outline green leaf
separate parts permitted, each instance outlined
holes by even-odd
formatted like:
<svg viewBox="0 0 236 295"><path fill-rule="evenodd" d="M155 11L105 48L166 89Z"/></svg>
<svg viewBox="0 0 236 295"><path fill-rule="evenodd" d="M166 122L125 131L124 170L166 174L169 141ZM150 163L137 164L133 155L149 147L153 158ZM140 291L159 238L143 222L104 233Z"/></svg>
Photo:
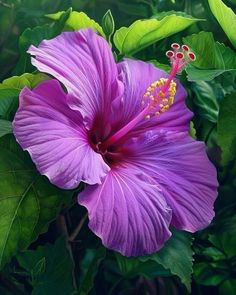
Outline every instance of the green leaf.
<svg viewBox="0 0 236 295"><path fill-rule="evenodd" d="M194 83L192 83L191 87L195 94L195 96L193 99L194 104L198 106L197 111L198 114L204 118L214 123L216 123L218 119L219 108L219 104L220 100L224 97L224 93L222 89L219 84L208 82L202 81L198 81Z"/></svg>
<svg viewBox="0 0 236 295"><path fill-rule="evenodd" d="M172 236L170 239L159 252L149 255L136 258L126 258L119 254L116 254L117 261L121 272L127 276L138 275L143 275L148 277L153 276L164 276L172 274L172 275L176 275L180 278L182 282L187 288L190 292L191 285L192 263L192 258L193 252L191 248L192 240L191 236L185 232L181 231L173 230L172 232Z"/></svg>
<svg viewBox="0 0 236 295"><path fill-rule="evenodd" d="M43 257L38 261L37 261L35 265L33 267L31 271L31 277L33 282L39 278L37 277L40 277L44 272L45 274L46 264L46 259L47 258Z"/></svg>
<svg viewBox="0 0 236 295"><path fill-rule="evenodd" d="M172 10L168 11L164 11L156 13L155 15L150 18L154 18L160 20L161 20L167 16L171 16L173 15L180 16L185 18L185 17L193 20L195 19L197 21L205 21L205 19L197 19L186 13L182 11L177 11Z"/></svg>
<svg viewBox="0 0 236 295"><path fill-rule="evenodd" d="M220 285L219 290L219 295L235 295L236 285L236 279L230 279L226 280Z"/></svg>
<svg viewBox="0 0 236 295"><path fill-rule="evenodd" d="M182 282L187 288L190 292L191 284L191 279L193 260L192 255L193 257L193 252L191 248L192 240L191 235L185 232L181 231L173 230L172 232L173 236L166 244L162 250L156 255L154 254L152 258L155 261L159 263L165 268L169 270L173 275L177 275L181 280Z"/></svg>
<svg viewBox="0 0 236 295"><path fill-rule="evenodd" d="M226 258L226 257L223 252L218 249L214 247L208 247L206 248L202 251L203 256L204 255L207 256L213 260L216 261L222 260Z"/></svg>
<svg viewBox="0 0 236 295"><path fill-rule="evenodd" d="M70 256L66 248L64 238L59 238L54 245L50 244L47 244L43 246L39 246L36 250L28 250L17 255L17 259L20 266L26 270L31 278L33 288L32 295L47 295L56 294L60 295L68 294L72 294L74 290L73 285L72 273L73 269L73 264L71 260Z"/></svg>
<svg viewBox="0 0 236 295"><path fill-rule="evenodd" d="M84 295L89 294L93 286L94 279L98 271L98 269L101 263L105 257L106 255L106 249L102 246L95 250L93 249L86 249L86 253L81 262L80 267L81 272L79 290L79 295Z"/></svg>
<svg viewBox="0 0 236 295"><path fill-rule="evenodd" d="M236 215L233 216L225 219L226 220L221 220L221 222L217 230L216 237L218 240L221 246L220 246L222 250L226 253L227 257L230 258L234 257L236 253L235 251L236 239Z"/></svg>
<svg viewBox="0 0 236 295"><path fill-rule="evenodd" d="M194 124L191 120L190 122L189 129L189 134L193 139L197 139L196 134L196 130L194 126Z"/></svg>
<svg viewBox="0 0 236 295"><path fill-rule="evenodd" d="M234 51L219 42L215 42L211 32L202 32L183 38L184 43L188 45L196 55L196 60L186 67L187 77L189 81L195 81L202 80L209 81L222 74L226 72L232 71L236 71L236 55Z"/></svg>
<svg viewBox="0 0 236 295"><path fill-rule="evenodd" d="M1 137L7 134L12 133L12 126L10 121L2 120L0 118L0 137Z"/></svg>
<svg viewBox="0 0 236 295"><path fill-rule="evenodd" d="M65 28L67 29L74 30L78 30L84 28L91 27L94 31L99 33L101 36L105 37L105 34L101 26L92 19L87 16L84 12L71 11L69 16L65 23ZM58 20L64 12L65 11L60 11L54 14L47 14L46 16L54 20Z"/></svg>
<svg viewBox="0 0 236 295"><path fill-rule="evenodd" d="M224 4L222 0L208 0L209 5L212 12L215 17L219 23L231 42L234 46L236 49L236 15L233 11L233 10L228 7Z"/></svg>
<svg viewBox="0 0 236 295"><path fill-rule="evenodd" d="M223 90L225 95L228 94L229 94L235 90L236 78L236 71L232 72L227 72L216 78L217 84L218 82L221 86Z"/></svg>
<svg viewBox="0 0 236 295"><path fill-rule="evenodd" d="M114 42L117 48L121 54L131 55L160 40L176 33L185 29L192 24L200 20L195 19L190 16L183 14L179 15L177 12L173 12L173 14L166 13L166 17L162 15L159 20L159 16L155 16L151 19L143 20L138 20L136 21L128 27L122 27L114 33Z"/></svg>
<svg viewBox="0 0 236 295"><path fill-rule="evenodd" d="M150 60L149 63L151 63L156 67L159 69L161 69L167 72L170 72L171 67L169 67L171 66L167 64L163 64L159 62L156 60Z"/></svg>
<svg viewBox="0 0 236 295"><path fill-rule="evenodd" d="M28 73L24 73L23 75L19 76L14 76L4 80L0 85L0 90L5 89L16 90L17 95L21 89L26 86L30 88L30 89L34 88L37 84L49 78L50 77L45 74L41 73L34 74Z"/></svg>
<svg viewBox="0 0 236 295"><path fill-rule="evenodd" d="M27 53L28 48L32 45L33 45L37 46L42 40L46 39L50 39L58 35L62 30L63 29L67 19L69 16L71 11L70 9L66 11L61 13L60 18L52 25L47 24L40 26L38 26L32 29L28 28L22 33L19 39L19 50L21 55L19 60L14 71L14 74L20 74L24 72L29 69L33 69L30 63L30 57Z"/></svg>
<svg viewBox="0 0 236 295"><path fill-rule="evenodd" d="M214 286L218 285L226 279L228 275L227 271L222 270L217 268L218 267L214 267L209 263L202 262L200 263L196 263L194 266L194 278L198 284L206 285L210 285Z"/></svg>
<svg viewBox="0 0 236 295"><path fill-rule="evenodd" d="M6 79L1 83L0 84L0 118L6 119L10 120L10 114L15 110L16 110L18 103L18 97L21 89L26 86L32 89L33 88L39 83L50 78L46 75L41 73L34 74L26 73L20 76L14 76L10 78Z"/></svg>
<svg viewBox="0 0 236 295"><path fill-rule="evenodd" d="M120 16L124 15L126 19L127 17L127 12L129 15L128 15L130 18L130 15L136 16L141 17L148 17L150 14L150 9L145 1L139 1L137 6L137 1L126 1L122 0L120 1L116 1L116 5L120 11L121 12ZM115 2L113 1L109 0L112 2ZM151 3L150 4L151 6Z"/></svg>
<svg viewBox="0 0 236 295"><path fill-rule="evenodd" d="M236 111L236 92L233 92L225 97L221 102L220 104L219 117L217 127L217 141L222 151L222 156L221 160L223 165L227 164L230 161L236 158L236 115L235 117Z"/></svg>
<svg viewBox="0 0 236 295"><path fill-rule="evenodd" d="M143 276L147 278L153 278L159 276L171 276L171 272L167 270L161 265L152 260L143 261L139 258L128 258L118 253L115 253L116 258L120 274L125 277L128 278L132 278L136 276Z"/></svg>
<svg viewBox="0 0 236 295"><path fill-rule="evenodd" d="M0 147L1 151L0 156L0 234L0 269L11 259L11 257L20 250L24 249L41 233L46 229L48 225L57 215L62 205L71 198L71 192L66 192L59 189L50 184L46 177L40 176L31 161L27 153L23 152L16 144L12 137L5 137L0 139Z"/></svg>
<svg viewBox="0 0 236 295"><path fill-rule="evenodd" d="M0 118L8 120L10 120L12 110L16 110L18 102L18 97L19 91L18 91L14 89L1 89L1 83L0 86Z"/></svg>

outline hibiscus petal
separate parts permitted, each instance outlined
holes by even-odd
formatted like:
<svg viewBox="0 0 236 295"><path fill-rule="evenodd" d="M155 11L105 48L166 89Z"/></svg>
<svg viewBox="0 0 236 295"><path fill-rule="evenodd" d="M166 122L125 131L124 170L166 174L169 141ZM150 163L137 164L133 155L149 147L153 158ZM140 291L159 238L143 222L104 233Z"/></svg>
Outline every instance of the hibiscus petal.
<svg viewBox="0 0 236 295"><path fill-rule="evenodd" d="M109 170L109 167L106 165L101 156L93 151L88 142L86 130L83 126L80 113L70 109L66 103L66 95L59 84L56 80L44 81L32 91L25 87L21 92L20 97L20 106L16 114L13 124L13 130L17 140L23 148L29 152L40 173L46 175L52 183L62 188L75 188L82 181L92 184L99 183Z"/></svg>
<svg viewBox="0 0 236 295"><path fill-rule="evenodd" d="M129 144L126 148L131 151L129 155L126 155L126 161L138 167L153 177L160 186L168 204L171 208L173 212L173 216L171 224L177 228L193 232L206 227L211 221L214 216L213 205L217 195L217 181L216 170L207 157L204 147L202 142L195 141L189 137L185 133L165 132L153 132L149 131L146 135Z"/></svg>
<svg viewBox="0 0 236 295"><path fill-rule="evenodd" d="M103 120L110 114L110 105L111 101L122 93L123 89L123 84L118 81L118 74L117 67L113 58L111 49L106 41L95 33L92 29L81 29L80 31L74 32L64 32L55 38L50 40L43 40L38 47L32 46L29 48L28 52L36 57L32 59L32 64L36 66L40 71L48 73L55 77L66 86L69 93L68 100L71 107L76 110L80 110L81 113L90 127L96 117Z"/></svg>
<svg viewBox="0 0 236 295"><path fill-rule="evenodd" d="M168 228L171 218L171 211L167 205L157 185L150 182L150 178L145 175L134 168L128 167L120 167L110 171L101 185L88 186L78 197L79 203L88 209L89 219L89 226L92 231L101 238L104 245L109 248L118 251L127 256L133 256L142 255L154 252L161 248L171 234Z"/></svg>
<svg viewBox="0 0 236 295"><path fill-rule="evenodd" d="M142 110L141 101L145 92L151 83L162 78L167 78L169 75L162 70L158 69L151 64L140 61L128 59L126 59L118 64L120 78L124 84L124 97L116 99L113 104L115 114L119 110L120 115L119 120L124 124L128 123L133 118ZM175 131L187 131L192 114L185 105L186 91L177 79L174 79L177 84L177 90L174 101L169 110L157 117L155 116L149 120L143 120L136 128L136 130L146 130L155 126L157 126L163 129Z"/></svg>

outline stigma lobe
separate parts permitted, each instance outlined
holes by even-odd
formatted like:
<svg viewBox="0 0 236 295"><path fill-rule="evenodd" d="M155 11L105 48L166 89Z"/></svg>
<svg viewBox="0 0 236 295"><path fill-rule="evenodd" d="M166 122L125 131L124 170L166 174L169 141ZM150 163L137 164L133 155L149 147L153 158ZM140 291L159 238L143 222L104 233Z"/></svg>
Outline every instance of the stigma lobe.
<svg viewBox="0 0 236 295"><path fill-rule="evenodd" d="M186 64L190 61L195 61L196 59L195 53L191 52L188 46L184 44L180 47L181 46L177 43L173 43L171 46L173 50L169 50L166 52L166 56L169 58L171 67L176 67L176 73L181 71Z"/></svg>

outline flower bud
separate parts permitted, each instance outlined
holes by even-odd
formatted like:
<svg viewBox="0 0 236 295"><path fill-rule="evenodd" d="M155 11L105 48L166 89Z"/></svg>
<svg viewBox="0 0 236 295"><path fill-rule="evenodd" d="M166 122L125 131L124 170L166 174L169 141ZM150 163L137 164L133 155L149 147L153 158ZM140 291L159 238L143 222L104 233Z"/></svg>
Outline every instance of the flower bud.
<svg viewBox="0 0 236 295"><path fill-rule="evenodd" d="M105 14L102 19L102 27L104 32L107 37L109 37L114 33L115 27L114 20L112 14L110 10L108 10Z"/></svg>

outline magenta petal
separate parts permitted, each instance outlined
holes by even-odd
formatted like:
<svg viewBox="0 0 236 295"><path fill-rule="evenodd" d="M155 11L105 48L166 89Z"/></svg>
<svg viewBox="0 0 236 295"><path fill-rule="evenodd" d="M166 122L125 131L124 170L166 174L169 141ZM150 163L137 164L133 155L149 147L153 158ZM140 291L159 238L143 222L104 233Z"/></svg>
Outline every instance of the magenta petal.
<svg viewBox="0 0 236 295"><path fill-rule="evenodd" d="M132 151L126 160L141 169L154 178L159 185L168 204L171 208L173 213L171 224L177 228L193 232L206 227L211 221L214 216L213 205L217 195L217 177L215 168L208 159L202 142L195 141L189 137L185 133L165 132L148 132L145 136L130 144L128 148Z"/></svg>
<svg viewBox="0 0 236 295"><path fill-rule="evenodd" d="M137 115L142 110L141 103L142 99L145 92L151 83L162 78L167 78L169 75L162 70L156 68L151 64L140 61L128 59L123 60L118 66L120 77L124 84L124 97L116 99L113 104L114 113L120 115L118 120L125 124ZM186 92L183 87L177 79L175 79L177 92L175 96L174 103L167 112L163 113L159 116L149 120L144 120L137 126L136 130L145 131L151 128L156 127L170 131L187 131L192 114L188 109L185 104Z"/></svg>
<svg viewBox="0 0 236 295"><path fill-rule="evenodd" d="M38 47L32 46L29 48L28 52L33 55L32 62L40 71L48 73L55 77L66 86L69 93L68 100L71 107L76 110L80 110L81 114L86 118L86 122L91 126L95 118L99 117L100 120L104 120L110 115L110 105L111 101L121 94L123 90L123 84L118 81L118 74L117 67L113 58L111 49L106 41L95 33L92 29L81 29L80 31L74 32L64 32L55 38L50 40L43 40Z"/></svg>
<svg viewBox="0 0 236 295"><path fill-rule="evenodd" d="M80 113L72 110L66 105L66 95L59 84L56 80L44 81L32 91L25 87L20 94L20 106L16 114L13 124L13 130L17 140L23 148L29 152L40 173L46 175L52 183L62 188L75 188L81 180L90 184L100 183L102 179L110 169L105 163L100 155L93 151L88 142L86 130L83 125Z"/></svg>
<svg viewBox="0 0 236 295"><path fill-rule="evenodd" d="M101 185L89 186L78 196L79 203L88 209L89 219L89 226L92 231L101 238L104 245L109 248L118 251L127 256L133 256L142 255L154 252L161 248L171 234L168 228L171 218L171 212L157 185L150 182L150 178L146 176L136 169L131 167L123 168L120 167L109 172Z"/></svg>

